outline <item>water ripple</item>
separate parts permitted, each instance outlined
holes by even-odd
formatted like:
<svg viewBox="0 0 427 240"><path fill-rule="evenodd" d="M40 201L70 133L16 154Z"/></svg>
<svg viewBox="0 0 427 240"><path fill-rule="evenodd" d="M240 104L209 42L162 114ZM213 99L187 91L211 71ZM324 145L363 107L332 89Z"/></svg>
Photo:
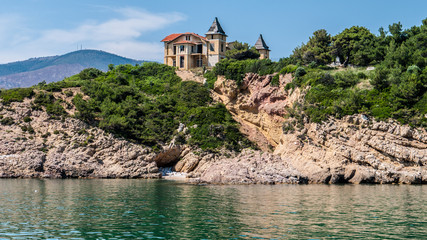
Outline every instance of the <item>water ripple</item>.
<svg viewBox="0 0 427 240"><path fill-rule="evenodd" d="M158 180L54 180L0 179L0 239L172 239L314 239L337 238L400 239L404 238L425 239L427 226L427 208L424 202L427 191L426 186L366 185L301 185L253 186L197 186Z"/></svg>

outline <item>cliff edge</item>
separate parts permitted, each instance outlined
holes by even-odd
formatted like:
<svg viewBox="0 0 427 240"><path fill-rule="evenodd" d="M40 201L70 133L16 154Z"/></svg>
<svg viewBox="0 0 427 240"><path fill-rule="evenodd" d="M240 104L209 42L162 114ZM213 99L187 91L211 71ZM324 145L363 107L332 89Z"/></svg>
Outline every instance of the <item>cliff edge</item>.
<svg viewBox="0 0 427 240"><path fill-rule="evenodd" d="M215 85L213 96L217 101L224 103L235 119L242 124L241 129L254 141L265 151L272 151L274 156L280 156L282 162L296 171L311 183L427 183L427 177L427 132L423 129L404 126L395 121L384 122L375 120L363 115L346 116L342 119L331 118L327 121L322 123L310 123L303 119L298 128L286 126L293 119L285 118L286 109L302 99L304 95L299 88L292 91L286 91L284 86L293 80L291 74L281 75L277 87L271 84L274 75L262 76L250 73L243 80L241 85L237 86L235 81L219 77Z"/></svg>

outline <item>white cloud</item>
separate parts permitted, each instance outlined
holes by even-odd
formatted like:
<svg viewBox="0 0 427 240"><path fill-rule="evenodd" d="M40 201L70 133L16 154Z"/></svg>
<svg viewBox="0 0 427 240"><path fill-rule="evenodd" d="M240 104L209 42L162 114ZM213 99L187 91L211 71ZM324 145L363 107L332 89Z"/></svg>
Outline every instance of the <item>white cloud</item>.
<svg viewBox="0 0 427 240"><path fill-rule="evenodd" d="M163 44L156 42L151 42L129 41L123 41L117 42L109 41L100 45L99 48L104 50L107 49L106 51L119 54L119 55L131 58L145 60L155 60L163 62L163 56L164 52L163 48Z"/></svg>
<svg viewBox="0 0 427 240"><path fill-rule="evenodd" d="M74 50L78 45L83 44L84 48L98 49L113 53L127 57L146 60L154 60L161 61L163 52L162 43L156 42L144 41L144 37L151 32L162 29L173 23L184 20L185 16L179 13L153 13L143 10L138 10L127 8L123 8L114 11L119 14L119 18L113 18L103 22L86 22L73 29L47 29L36 33L26 28L22 23L22 19L16 16L10 16L0 17L0 60L1 63L19 60L23 60L27 58L42 56L62 54L66 52Z"/></svg>

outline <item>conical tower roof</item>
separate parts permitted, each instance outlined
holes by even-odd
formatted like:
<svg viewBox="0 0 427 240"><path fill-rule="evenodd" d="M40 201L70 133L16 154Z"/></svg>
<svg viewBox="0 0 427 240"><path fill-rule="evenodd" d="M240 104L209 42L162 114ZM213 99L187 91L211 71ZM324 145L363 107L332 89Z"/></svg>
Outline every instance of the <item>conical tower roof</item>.
<svg viewBox="0 0 427 240"><path fill-rule="evenodd" d="M255 44L255 48L258 50L269 50L269 48L265 42L262 36L262 35L261 33L256 43Z"/></svg>
<svg viewBox="0 0 427 240"><path fill-rule="evenodd" d="M206 35L211 34L219 34L226 35L219 22L217 17L215 17L215 19L211 26L206 34Z"/></svg>

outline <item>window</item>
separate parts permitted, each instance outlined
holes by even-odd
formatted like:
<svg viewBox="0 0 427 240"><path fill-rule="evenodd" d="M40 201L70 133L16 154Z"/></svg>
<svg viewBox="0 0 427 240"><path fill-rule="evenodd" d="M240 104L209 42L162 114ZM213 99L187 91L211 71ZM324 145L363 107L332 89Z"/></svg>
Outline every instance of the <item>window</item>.
<svg viewBox="0 0 427 240"><path fill-rule="evenodd" d="M197 45L197 53L202 53L202 44L198 44L200 45Z"/></svg>
<svg viewBox="0 0 427 240"><path fill-rule="evenodd" d="M223 43L221 43L221 52L224 52L223 45Z"/></svg>
<svg viewBox="0 0 427 240"><path fill-rule="evenodd" d="M187 42L188 41L190 41L190 36L188 34L186 37Z"/></svg>
<svg viewBox="0 0 427 240"><path fill-rule="evenodd" d="M194 46L191 46L191 53L194 53Z"/></svg>
<svg viewBox="0 0 427 240"><path fill-rule="evenodd" d="M210 51L215 51L214 45L216 44L212 43L210 45Z"/></svg>
<svg viewBox="0 0 427 240"><path fill-rule="evenodd" d="M173 55L176 55L176 46L173 46Z"/></svg>
<svg viewBox="0 0 427 240"><path fill-rule="evenodd" d="M184 46L182 45L180 45L180 52L183 52L184 50Z"/></svg>
<svg viewBox="0 0 427 240"><path fill-rule="evenodd" d="M180 68L184 68L184 56L181 56L180 59Z"/></svg>

